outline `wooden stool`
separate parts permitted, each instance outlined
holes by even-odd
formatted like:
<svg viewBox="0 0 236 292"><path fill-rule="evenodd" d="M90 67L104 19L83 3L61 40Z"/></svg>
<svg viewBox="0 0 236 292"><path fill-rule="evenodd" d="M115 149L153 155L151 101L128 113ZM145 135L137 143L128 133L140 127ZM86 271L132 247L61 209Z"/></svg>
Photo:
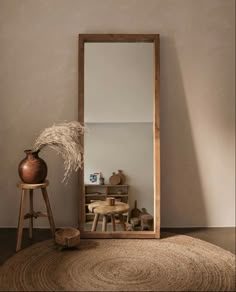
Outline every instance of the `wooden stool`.
<svg viewBox="0 0 236 292"><path fill-rule="evenodd" d="M95 213L94 219L91 231L96 231L97 226L100 214L101 215L103 216L102 229L102 231L107 231L107 226L108 216L111 216L112 226L112 230L116 232L115 219L116 215L120 216L119 217L120 224L123 231L126 231L126 228L124 220L123 214L129 211L129 205L125 203L121 202L116 202L114 206L110 206L107 201L97 201L88 205L88 207L89 211Z"/></svg>
<svg viewBox="0 0 236 292"><path fill-rule="evenodd" d="M50 227L54 238L55 230L55 226L52 211L51 209L47 191L46 188L49 184L49 181L46 180L44 183L36 184L29 184L21 182L17 184L17 187L21 189L21 199L18 224L18 229L17 242L16 251L19 251L21 249L21 245L23 232L23 227L24 219L30 219L29 224L29 237L32 238L33 232L33 218L44 217L48 217ZM34 212L33 205L33 190L38 189L40 188L42 192L43 198L45 202L47 210L47 213L38 212ZM30 208L29 213L25 214L26 201L27 197L27 190L29 190L29 196Z"/></svg>
<svg viewBox="0 0 236 292"><path fill-rule="evenodd" d="M149 231L153 230L153 216L149 214L144 214L140 216L141 220L141 230L143 231L147 230Z"/></svg>

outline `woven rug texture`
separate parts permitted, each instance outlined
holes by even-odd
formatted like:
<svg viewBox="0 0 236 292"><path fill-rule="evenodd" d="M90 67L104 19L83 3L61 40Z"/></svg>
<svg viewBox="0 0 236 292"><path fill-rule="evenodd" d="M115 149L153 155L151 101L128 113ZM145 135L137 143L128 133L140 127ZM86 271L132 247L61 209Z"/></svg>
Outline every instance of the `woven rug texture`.
<svg viewBox="0 0 236 292"><path fill-rule="evenodd" d="M7 291L235 291L235 256L231 253L209 243L183 235L176 235L161 239L110 239L82 240L79 249L67 250L60 251L51 240L38 243L17 253L0 267L0 291Z"/></svg>

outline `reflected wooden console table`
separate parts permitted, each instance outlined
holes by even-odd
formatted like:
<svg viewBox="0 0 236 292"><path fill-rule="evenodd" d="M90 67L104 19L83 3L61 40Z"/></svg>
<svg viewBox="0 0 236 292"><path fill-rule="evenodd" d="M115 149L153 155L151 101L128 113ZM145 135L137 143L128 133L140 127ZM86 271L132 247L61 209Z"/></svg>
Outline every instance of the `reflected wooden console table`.
<svg viewBox="0 0 236 292"><path fill-rule="evenodd" d="M106 231L107 229L108 216L111 216L112 226L112 230L116 232L116 224L115 219L117 215L119 218L119 222L123 231L127 230L126 229L123 214L129 211L129 205L125 203L121 202L116 202L114 206L110 206L107 201L97 201L88 205L88 207L89 211L95 214L93 223L91 231L96 231L97 226L100 214L101 215L103 216L102 227L102 231Z"/></svg>

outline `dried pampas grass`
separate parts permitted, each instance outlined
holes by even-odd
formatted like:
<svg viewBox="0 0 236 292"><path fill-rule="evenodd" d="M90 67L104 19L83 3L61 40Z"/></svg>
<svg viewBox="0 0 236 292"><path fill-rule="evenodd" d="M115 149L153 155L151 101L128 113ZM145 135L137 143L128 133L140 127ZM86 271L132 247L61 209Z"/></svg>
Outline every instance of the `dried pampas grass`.
<svg viewBox="0 0 236 292"><path fill-rule="evenodd" d="M36 140L33 147L33 151L43 150L42 149L47 146L57 151L62 157L64 161L64 165L65 171L64 175L63 182L68 182L69 177L72 172L77 170L82 167L83 162L82 159L83 150L79 139L81 135L84 131L84 127L77 121L68 122L56 124L51 127L45 128L40 134Z"/></svg>

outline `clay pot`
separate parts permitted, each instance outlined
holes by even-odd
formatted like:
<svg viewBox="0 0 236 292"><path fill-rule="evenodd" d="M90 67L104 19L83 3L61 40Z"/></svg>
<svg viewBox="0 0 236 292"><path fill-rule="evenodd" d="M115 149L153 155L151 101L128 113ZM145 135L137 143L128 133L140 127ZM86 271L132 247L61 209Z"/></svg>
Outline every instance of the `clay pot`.
<svg viewBox="0 0 236 292"><path fill-rule="evenodd" d="M38 154L41 151L39 150L35 152L31 150L25 150L26 156L20 163L18 169L19 175L22 181L29 184L34 184L43 183L45 180L47 176L47 166L44 160L39 157Z"/></svg>
<svg viewBox="0 0 236 292"><path fill-rule="evenodd" d="M121 180L120 184L124 185L126 180L126 176L123 174L122 170L118 170L118 173L121 178Z"/></svg>

